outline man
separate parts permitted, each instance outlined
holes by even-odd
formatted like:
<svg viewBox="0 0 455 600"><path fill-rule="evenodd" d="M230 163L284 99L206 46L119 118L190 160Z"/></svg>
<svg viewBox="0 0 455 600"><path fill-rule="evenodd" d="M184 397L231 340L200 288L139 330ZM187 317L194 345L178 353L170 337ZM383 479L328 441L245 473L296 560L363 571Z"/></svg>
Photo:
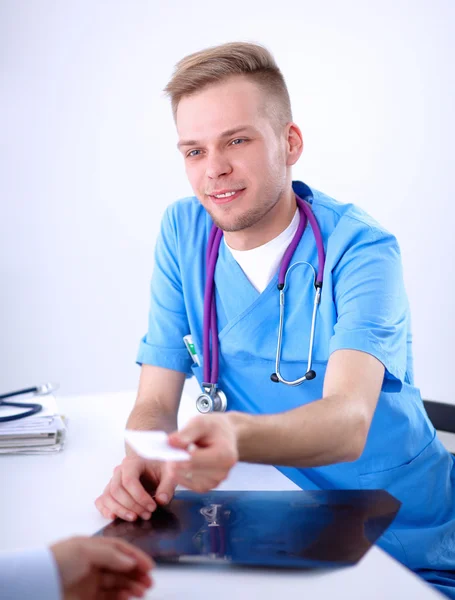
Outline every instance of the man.
<svg viewBox="0 0 455 600"><path fill-rule="evenodd" d="M95 538L77 537L56 543L48 549L0 554L0 579L1 599L6 600L75 600L126 600L130 598L143 597L145 592L153 583L147 572L152 569L153 563L145 553L124 541L112 538Z"/></svg>
<svg viewBox="0 0 455 600"><path fill-rule="evenodd" d="M149 518L157 505L168 503L178 483L196 491L208 491L224 479L237 460L273 464L303 489L350 488L384 488L404 503L394 526L380 539L380 546L455 598L454 460L440 443L428 419L413 378L409 309L403 282L399 249L395 238L360 209L340 203L300 182L292 182L291 171L303 151L302 134L293 120L286 84L271 55L261 46L238 43L209 49L182 59L166 89L171 98L185 169L196 197L179 201L167 209L157 244L148 333L142 341L137 361L142 367L137 402L128 422L128 428L166 430L172 445L185 448L194 443L190 461L183 463L155 463L142 460L129 451L96 504L105 517ZM227 396L228 412L199 416L178 434L176 416L185 376L193 372L202 385L210 373ZM310 210L320 228L325 256L318 252L317 232L307 225L293 255L285 278L286 302L279 378L274 367L281 297L277 285L285 253ZM323 267L323 284L314 336L313 372L309 364L315 284ZM204 257L214 222L224 234L217 256ZM208 295L204 311L204 291L216 258L214 278L216 318ZM191 333L201 367L192 361L181 338ZM208 323L217 328L210 345L203 341L204 312ZM143 476L157 483L156 495L149 495L139 480ZM300 378L308 368L309 376L299 387L275 382Z"/></svg>

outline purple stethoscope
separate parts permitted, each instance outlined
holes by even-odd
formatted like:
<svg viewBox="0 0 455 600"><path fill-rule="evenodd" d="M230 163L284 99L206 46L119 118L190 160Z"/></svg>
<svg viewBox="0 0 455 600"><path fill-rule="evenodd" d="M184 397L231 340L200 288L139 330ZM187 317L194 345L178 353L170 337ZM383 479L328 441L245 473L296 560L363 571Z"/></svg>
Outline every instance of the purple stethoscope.
<svg viewBox="0 0 455 600"><path fill-rule="evenodd" d="M278 338L276 354L275 372L271 376L271 380L276 383L280 382L290 386L300 385L303 381L315 379L316 374L312 367L312 359L317 309L320 302L325 260L325 253L320 229L309 204L296 195L297 204L300 214L300 221L296 232L283 257L279 270L277 287L280 293L280 308ZM315 239L318 257L318 270L315 274L315 294L310 335L309 349L307 369L305 375L295 380L290 381L283 378L280 373L281 350L283 334L286 279L290 261L301 239L309 220ZM206 263L207 273L204 300L203 335L203 380L202 387L204 391L197 399L196 404L198 411L202 413L217 412L225 412L227 407L227 399L225 394L218 386L219 362L219 345L217 323L214 277L219 248L223 231L213 224L209 236L206 254ZM292 268L301 263L295 263Z"/></svg>

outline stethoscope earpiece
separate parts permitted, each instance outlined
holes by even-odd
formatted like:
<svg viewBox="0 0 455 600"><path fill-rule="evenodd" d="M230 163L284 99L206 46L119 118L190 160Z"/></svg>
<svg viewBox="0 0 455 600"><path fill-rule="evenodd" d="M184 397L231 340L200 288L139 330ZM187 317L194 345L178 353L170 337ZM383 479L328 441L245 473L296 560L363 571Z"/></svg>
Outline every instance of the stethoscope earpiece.
<svg viewBox="0 0 455 600"><path fill-rule="evenodd" d="M316 376L316 372L313 370L309 370L305 375L305 380L308 381L309 381L315 378ZM272 373L270 377L271 381L275 383L279 383L279 379L276 373Z"/></svg>

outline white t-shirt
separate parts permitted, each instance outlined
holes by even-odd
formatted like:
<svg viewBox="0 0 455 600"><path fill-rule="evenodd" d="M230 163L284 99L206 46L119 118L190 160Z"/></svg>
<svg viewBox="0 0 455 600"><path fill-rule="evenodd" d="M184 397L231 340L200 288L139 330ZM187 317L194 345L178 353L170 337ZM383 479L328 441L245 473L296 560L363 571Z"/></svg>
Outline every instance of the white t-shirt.
<svg viewBox="0 0 455 600"><path fill-rule="evenodd" d="M275 238L260 246L249 250L237 250L233 249L225 242L226 246L230 251L250 282L256 289L259 293L263 292L279 268L282 259L287 248L291 242L300 222L300 211L297 209L291 222L287 228Z"/></svg>

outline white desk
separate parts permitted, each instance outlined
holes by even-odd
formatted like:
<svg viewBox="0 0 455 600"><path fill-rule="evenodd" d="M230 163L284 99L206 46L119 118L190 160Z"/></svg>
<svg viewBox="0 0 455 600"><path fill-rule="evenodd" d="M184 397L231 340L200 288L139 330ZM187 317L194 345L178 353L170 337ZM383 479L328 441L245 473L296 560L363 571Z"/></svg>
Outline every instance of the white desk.
<svg viewBox="0 0 455 600"><path fill-rule="evenodd" d="M94 501L109 480L113 469L123 458L123 433L125 422L134 401L134 392L94 396L58 398L59 408L69 419L68 441L64 452L51 456L0 456L1 487L0 492L0 550L39 546L76 534L92 534L108 523L94 507ZM280 596L287 599L302 598L365 600L442 599L441 595L378 548L374 546L357 565L349 568L327 571L302 572L188 565L177 567L160 566L155 571L155 586L148 597L158 600L196 600L211 599L221 600L261 598L274 600ZM220 489L298 489L294 484L272 467L242 464L234 469L230 478L222 485ZM180 423L189 417L194 409L184 397Z"/></svg>

